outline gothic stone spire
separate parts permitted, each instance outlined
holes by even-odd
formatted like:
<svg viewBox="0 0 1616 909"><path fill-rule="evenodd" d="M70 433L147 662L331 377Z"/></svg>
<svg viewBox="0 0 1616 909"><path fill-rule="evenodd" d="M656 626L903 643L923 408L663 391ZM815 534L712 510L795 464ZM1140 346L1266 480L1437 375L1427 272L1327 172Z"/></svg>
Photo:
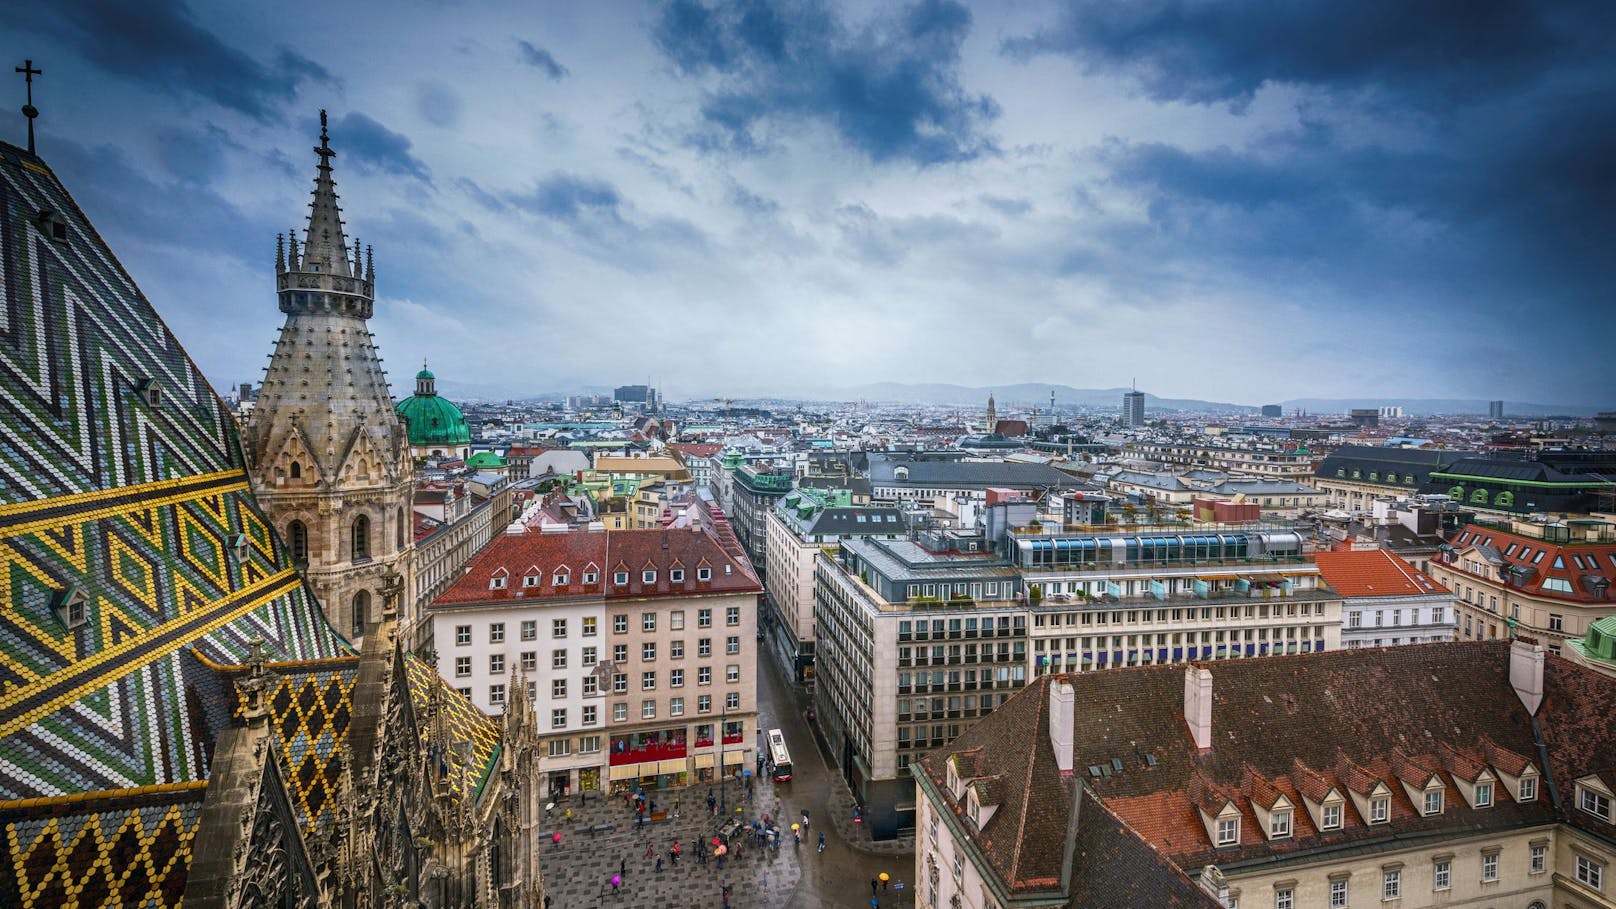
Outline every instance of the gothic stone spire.
<svg viewBox="0 0 1616 909"><path fill-rule="evenodd" d="M373 282L358 268L357 247L350 249L345 238L333 175L332 159L338 154L331 148L326 111L322 110L320 144L314 148L318 163L304 243L299 251L295 235L291 238L286 273L279 277L280 307L283 312L326 312L368 319L373 313Z"/></svg>

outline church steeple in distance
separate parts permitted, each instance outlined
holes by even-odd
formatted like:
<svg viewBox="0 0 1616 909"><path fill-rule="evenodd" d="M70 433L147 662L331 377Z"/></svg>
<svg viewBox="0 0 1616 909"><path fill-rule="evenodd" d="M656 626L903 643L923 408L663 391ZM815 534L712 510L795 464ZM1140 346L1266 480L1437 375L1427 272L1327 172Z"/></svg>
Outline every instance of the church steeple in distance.
<svg viewBox="0 0 1616 909"><path fill-rule="evenodd" d="M987 404L986 418L985 423L986 425L985 432L990 434L995 432L997 420L994 396L990 393Z"/></svg>

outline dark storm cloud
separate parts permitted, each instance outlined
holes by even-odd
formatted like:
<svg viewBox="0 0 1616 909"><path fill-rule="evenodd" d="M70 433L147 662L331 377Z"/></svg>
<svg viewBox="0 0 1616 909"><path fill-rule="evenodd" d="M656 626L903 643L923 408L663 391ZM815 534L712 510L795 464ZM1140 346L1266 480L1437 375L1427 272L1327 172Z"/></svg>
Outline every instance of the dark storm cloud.
<svg viewBox="0 0 1616 909"><path fill-rule="evenodd" d="M690 254L704 254L708 245L707 236L691 222L679 218L651 216L635 210L614 184L606 180L577 174L557 173L539 179L530 190L503 194L503 201L518 210L550 224L560 237L575 241L594 258L625 271L646 271L657 267L667 268L676 260L688 264Z"/></svg>
<svg viewBox="0 0 1616 909"><path fill-rule="evenodd" d="M972 24L969 10L952 0L922 0L889 17L854 28L820 0L773 3L762 0L732 0L711 5L697 0L677 0L665 7L652 32L657 47L682 74L709 79L714 86L701 105L701 125L690 138L699 146L754 153L770 145L772 128L784 130L803 120L825 123L845 142L876 161L905 160L924 165L970 160L996 150L987 125L1000 114L992 97L968 93L959 82L960 50Z"/></svg>
<svg viewBox="0 0 1616 909"><path fill-rule="evenodd" d="M621 197L616 188L608 181L568 174L555 174L541 180L528 192L510 195L509 201L518 208L533 214L561 221L574 221L585 213L609 215L614 218L618 217Z"/></svg>
<svg viewBox="0 0 1616 909"><path fill-rule="evenodd" d="M318 64L288 50L281 50L269 64L260 62L201 26L184 3L174 0L129 3L122 0L57 0L47 3L0 3L0 21L23 33L37 31L59 39L97 67L152 89L181 96L197 96L260 121L276 120L291 91L304 82L334 82L332 75Z"/></svg>
<svg viewBox="0 0 1616 909"><path fill-rule="evenodd" d="M182 126L161 131L156 136L158 161L174 179L188 183L208 184L224 172L231 157L244 151L244 147L230 136L229 132L212 123L204 123L196 127Z"/></svg>
<svg viewBox="0 0 1616 909"><path fill-rule="evenodd" d="M408 137L387 128L367 115L357 112L350 112L339 122L332 125L333 145L362 173L377 173L412 177L430 185L431 179L425 165L411 153L412 143Z"/></svg>
<svg viewBox="0 0 1616 909"><path fill-rule="evenodd" d="M1204 3L1188 0L1118 3L1107 0L1068 0L1057 23L1034 34L1004 41L1004 50L1017 58L1052 52L1069 56L1091 71L1111 71L1131 76L1156 100L1245 103L1265 82L1389 90L1419 105L1440 103L1443 99L1474 97L1536 78L1543 68L1572 52L1586 52L1606 42L1615 7L1604 3L1540 3L1524 0L1483 3L1459 0L1412 3L1396 0L1349 3L1315 0L1281 3ZM1589 15L1605 27L1588 31Z"/></svg>
<svg viewBox="0 0 1616 909"><path fill-rule="evenodd" d="M533 44L526 40L518 39L517 44L519 58L523 63L538 69L552 80L561 80L570 74L568 69L559 63L549 51Z"/></svg>

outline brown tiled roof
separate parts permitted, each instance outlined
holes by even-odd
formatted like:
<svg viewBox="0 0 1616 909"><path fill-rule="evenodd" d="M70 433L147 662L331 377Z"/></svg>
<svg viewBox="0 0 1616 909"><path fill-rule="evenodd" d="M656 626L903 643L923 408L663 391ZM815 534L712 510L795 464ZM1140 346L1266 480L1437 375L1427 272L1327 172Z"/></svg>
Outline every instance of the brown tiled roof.
<svg viewBox="0 0 1616 909"><path fill-rule="evenodd" d="M1474 552L1479 545L1494 551L1503 564L1501 571L1510 572L1514 565L1530 570L1523 574L1511 574L1517 581L1512 587L1532 595L1586 603L1611 603L1608 587L1598 588L1592 583L1601 579L1607 582L1616 581L1616 545L1561 544L1511 533L1491 527L1471 524L1449 541L1456 549L1457 562L1443 565L1446 569L1473 576L1463 568L1464 556ZM1570 593L1544 588L1545 580L1555 578L1565 581L1571 589Z"/></svg>
<svg viewBox="0 0 1616 909"><path fill-rule="evenodd" d="M1529 765L1536 761L1501 747L1484 735L1480 743L1486 763L1503 773L1519 777Z"/></svg>
<svg viewBox="0 0 1616 909"><path fill-rule="evenodd" d="M1048 686L1066 680L1075 688L1074 761L1080 780L1120 823L1180 869L1305 854L1314 849L1392 841L1409 836L1511 829L1567 819L1594 827L1601 822L1560 815L1548 795L1528 803L1500 797L1491 808L1472 809L1463 799L1448 799L1440 815L1423 817L1396 780L1422 786L1433 776L1451 785L1445 766L1462 776L1477 773L1484 762L1515 773L1537 749L1531 719L1509 682L1509 641L1447 643L1198 664L1213 673L1212 747L1198 752L1183 719L1184 666L1145 667L1040 677L945 750L921 759L920 770L944 789L941 754L979 747L981 773L1002 775L1006 801L976 844L1015 893L1047 889L1058 874L1071 804L1070 782L1061 780L1048 739ZM1616 702L1616 680L1549 656L1541 720L1560 787L1592 771L1616 780L1616 727L1609 722L1610 705ZM1261 834L1249 797L1322 800L1331 787L1367 794L1381 784L1391 793L1390 823L1373 825L1348 815L1341 830L1319 831L1304 812L1296 812L1292 838L1270 841ZM1215 848L1197 811L1221 811L1228 792L1245 820L1240 845ZM1110 763L1120 758L1124 771L1090 779L1083 768Z"/></svg>
<svg viewBox="0 0 1616 909"><path fill-rule="evenodd" d="M1139 909L1143 907L1163 907L1167 909L1209 909L1220 905L1188 878L1182 870L1168 861L1125 822L1086 789L1079 810L1080 821L1074 854L1073 893L1068 905L1085 909Z"/></svg>
<svg viewBox="0 0 1616 909"><path fill-rule="evenodd" d="M1438 755L1444 768L1453 778L1474 784L1486 768L1486 763L1482 756L1482 743L1477 741L1474 755L1461 750L1446 742L1439 742L1438 747Z"/></svg>

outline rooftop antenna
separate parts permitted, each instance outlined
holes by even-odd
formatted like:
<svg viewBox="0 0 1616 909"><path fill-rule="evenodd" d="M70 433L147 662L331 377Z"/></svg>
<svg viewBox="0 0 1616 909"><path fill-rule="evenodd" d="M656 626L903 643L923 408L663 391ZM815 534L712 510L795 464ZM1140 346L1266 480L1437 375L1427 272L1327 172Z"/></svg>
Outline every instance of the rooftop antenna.
<svg viewBox="0 0 1616 909"><path fill-rule="evenodd" d="M27 142L28 152L32 155L36 154L34 120L38 117L39 112L32 102L31 88L34 75L42 75L42 70L33 67L31 59L26 59L23 67L16 67L14 72L25 75L26 91L26 102L21 111L27 119L28 127L28 137Z"/></svg>

